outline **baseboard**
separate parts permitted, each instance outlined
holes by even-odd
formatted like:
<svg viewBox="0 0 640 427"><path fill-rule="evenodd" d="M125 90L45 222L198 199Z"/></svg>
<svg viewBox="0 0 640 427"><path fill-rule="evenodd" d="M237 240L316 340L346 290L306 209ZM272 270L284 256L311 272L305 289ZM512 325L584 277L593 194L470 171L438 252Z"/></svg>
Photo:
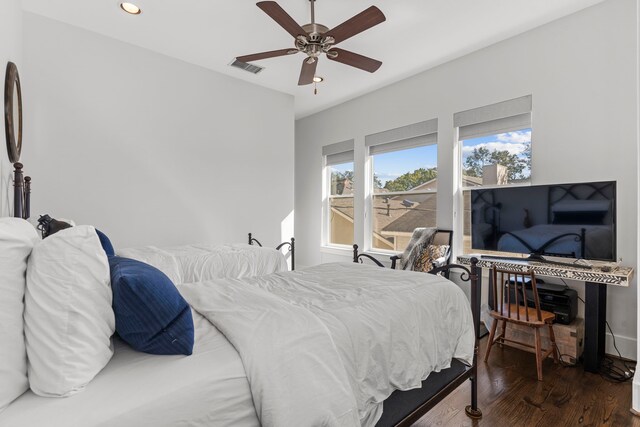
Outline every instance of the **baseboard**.
<svg viewBox="0 0 640 427"><path fill-rule="evenodd" d="M615 340L616 344L623 358L629 359L637 362L637 339L634 337L627 337L615 334ZM606 333L605 348L605 353L617 356L619 355L613 345L613 339L609 332Z"/></svg>

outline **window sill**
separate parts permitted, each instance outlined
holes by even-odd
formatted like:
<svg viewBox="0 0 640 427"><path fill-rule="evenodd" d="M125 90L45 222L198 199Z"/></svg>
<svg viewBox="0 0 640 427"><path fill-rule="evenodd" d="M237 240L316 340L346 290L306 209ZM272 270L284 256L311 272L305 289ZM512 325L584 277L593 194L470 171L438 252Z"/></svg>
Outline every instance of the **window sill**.
<svg viewBox="0 0 640 427"><path fill-rule="evenodd" d="M345 245L346 246L322 246L320 247L320 251L321 253L325 253L337 255L347 255L345 254L351 255L353 252L353 248Z"/></svg>

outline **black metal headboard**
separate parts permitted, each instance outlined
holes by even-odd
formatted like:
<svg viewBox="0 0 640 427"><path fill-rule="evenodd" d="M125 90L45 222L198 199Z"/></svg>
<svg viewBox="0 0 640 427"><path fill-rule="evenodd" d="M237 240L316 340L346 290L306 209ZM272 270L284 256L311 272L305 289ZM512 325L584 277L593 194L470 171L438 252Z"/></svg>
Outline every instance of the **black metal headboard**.
<svg viewBox="0 0 640 427"><path fill-rule="evenodd" d="M295 238L293 237L287 242L283 242L279 244L276 248L279 252L283 247L287 247L288 251L291 257L291 270L294 271L295 269ZM251 245L256 244L261 247L263 247L260 241L253 237L252 233L248 233L248 244Z"/></svg>
<svg viewBox="0 0 640 427"><path fill-rule="evenodd" d="M31 177L28 176L24 177L23 168L23 164L18 162L14 163L14 203L13 216L18 218L29 219L30 215L30 205L31 183Z"/></svg>

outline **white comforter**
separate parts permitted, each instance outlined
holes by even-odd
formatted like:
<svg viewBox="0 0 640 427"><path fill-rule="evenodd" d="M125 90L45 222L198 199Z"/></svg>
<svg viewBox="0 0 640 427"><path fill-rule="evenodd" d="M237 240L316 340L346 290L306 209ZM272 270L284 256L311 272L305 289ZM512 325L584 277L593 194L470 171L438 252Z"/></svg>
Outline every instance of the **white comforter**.
<svg viewBox="0 0 640 427"><path fill-rule="evenodd" d="M206 244L196 244L161 248L151 246L118 250L118 255L138 260L154 266L168 276L175 284L200 281L224 277L240 278L264 275L287 270L287 265L284 255L275 249L245 244L219 245Z"/></svg>
<svg viewBox="0 0 640 427"><path fill-rule="evenodd" d="M471 364L474 344L473 323L469 304L461 289L447 279L427 274L385 269L353 263L345 264L326 264L300 271L282 273L242 280L222 279L180 285L179 289L191 306L215 325L237 349L241 356L250 385L256 411L263 426L304 426L374 425L381 415L383 401L396 389L405 390L415 388L432 372L448 368L453 356Z"/></svg>

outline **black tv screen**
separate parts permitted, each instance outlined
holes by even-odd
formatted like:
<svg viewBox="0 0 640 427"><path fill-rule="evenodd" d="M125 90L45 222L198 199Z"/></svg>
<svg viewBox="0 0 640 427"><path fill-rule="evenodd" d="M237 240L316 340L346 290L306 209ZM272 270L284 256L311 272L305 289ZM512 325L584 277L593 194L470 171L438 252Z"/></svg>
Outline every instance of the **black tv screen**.
<svg viewBox="0 0 640 427"><path fill-rule="evenodd" d="M473 250L505 252L531 255L535 257L544 256L556 256L611 261L616 261L616 181L600 182L477 189L471 190L471 245Z"/></svg>

